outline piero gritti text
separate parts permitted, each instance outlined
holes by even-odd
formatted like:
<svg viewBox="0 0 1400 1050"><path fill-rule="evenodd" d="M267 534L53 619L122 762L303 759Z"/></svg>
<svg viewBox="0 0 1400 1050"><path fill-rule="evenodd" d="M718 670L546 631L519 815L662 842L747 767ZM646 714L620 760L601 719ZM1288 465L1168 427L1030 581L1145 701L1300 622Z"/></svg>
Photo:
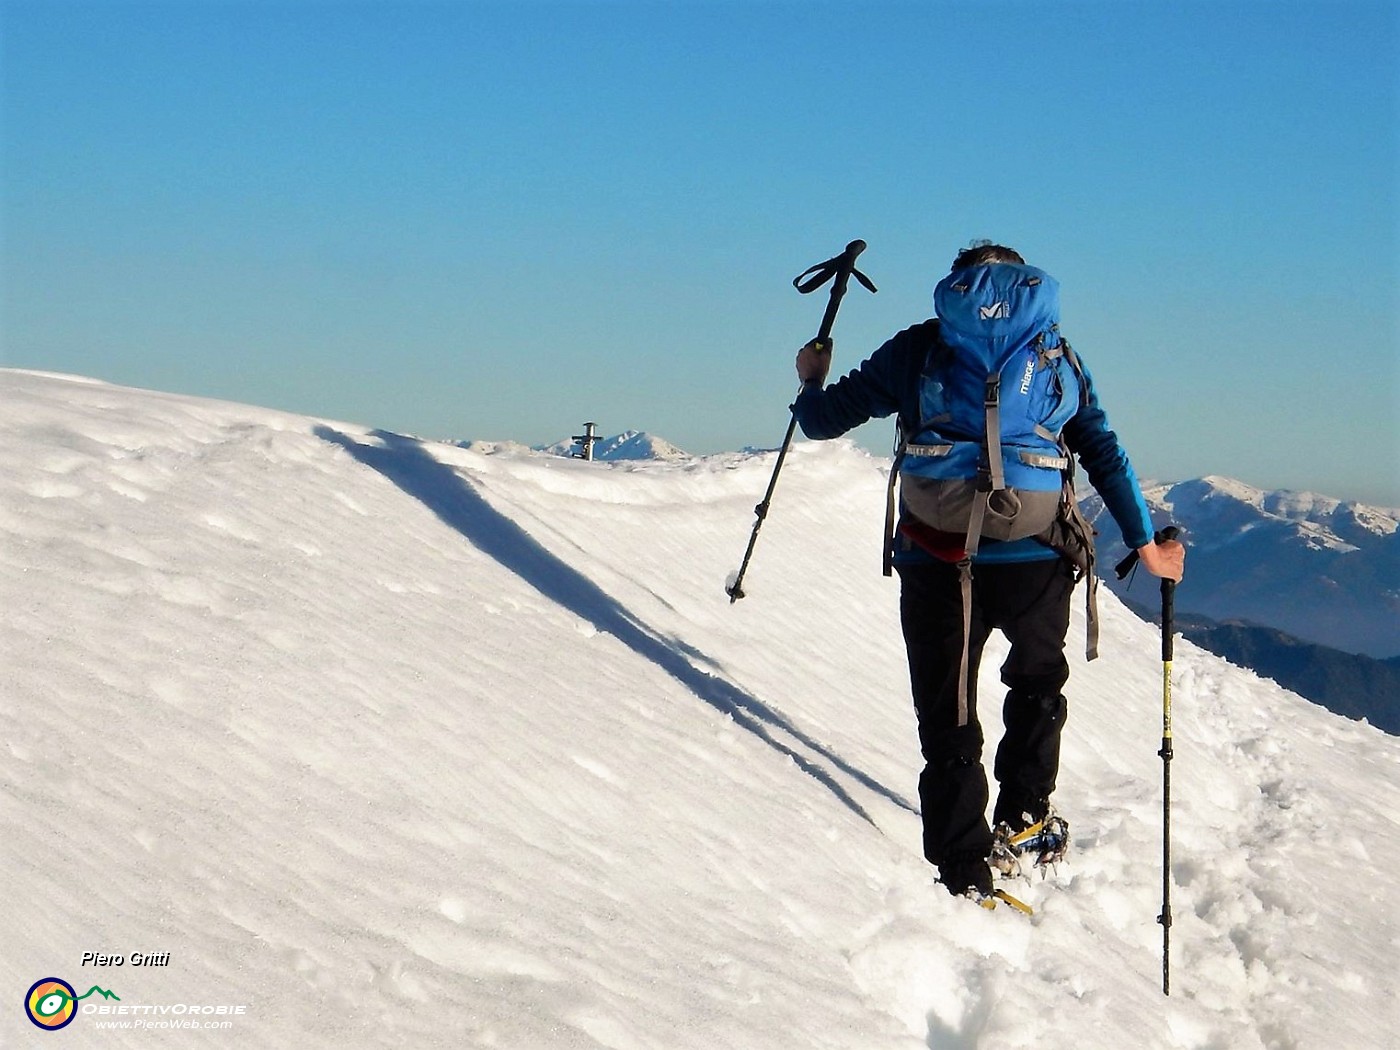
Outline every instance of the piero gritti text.
<svg viewBox="0 0 1400 1050"><path fill-rule="evenodd" d="M133 952L128 955L93 952L84 952L81 961L82 966L92 965L101 967L130 965L134 967L163 967L169 965L170 952Z"/></svg>

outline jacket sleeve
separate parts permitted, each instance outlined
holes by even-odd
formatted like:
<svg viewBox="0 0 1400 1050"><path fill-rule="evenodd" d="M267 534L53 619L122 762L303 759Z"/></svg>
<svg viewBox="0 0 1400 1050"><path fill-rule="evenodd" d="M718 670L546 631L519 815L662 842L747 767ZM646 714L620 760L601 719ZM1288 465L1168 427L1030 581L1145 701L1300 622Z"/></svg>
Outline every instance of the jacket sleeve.
<svg viewBox="0 0 1400 1050"><path fill-rule="evenodd" d="M1154 535L1151 519L1134 470L1114 431L1110 428L1087 369L1083 369L1085 397L1080 409L1064 428L1064 436L1069 449L1078 456L1091 484L1100 495L1130 549L1136 549L1150 543Z"/></svg>
<svg viewBox="0 0 1400 1050"><path fill-rule="evenodd" d="M792 408L804 435L810 439L822 440L836 437L871 419L888 416L904 408L912 393L916 397L918 375L931 331L927 322L901 332L886 342L857 368L824 389L817 381L805 384Z"/></svg>

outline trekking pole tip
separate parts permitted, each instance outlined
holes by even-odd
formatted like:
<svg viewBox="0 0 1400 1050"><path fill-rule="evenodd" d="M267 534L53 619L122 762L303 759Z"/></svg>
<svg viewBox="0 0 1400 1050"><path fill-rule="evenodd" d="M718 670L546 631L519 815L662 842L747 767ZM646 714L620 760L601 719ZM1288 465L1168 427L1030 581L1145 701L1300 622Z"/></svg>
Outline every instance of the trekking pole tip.
<svg viewBox="0 0 1400 1050"><path fill-rule="evenodd" d="M739 573L733 573L727 580L725 586L725 592L730 596L730 604L734 604L738 600L746 596L740 584Z"/></svg>

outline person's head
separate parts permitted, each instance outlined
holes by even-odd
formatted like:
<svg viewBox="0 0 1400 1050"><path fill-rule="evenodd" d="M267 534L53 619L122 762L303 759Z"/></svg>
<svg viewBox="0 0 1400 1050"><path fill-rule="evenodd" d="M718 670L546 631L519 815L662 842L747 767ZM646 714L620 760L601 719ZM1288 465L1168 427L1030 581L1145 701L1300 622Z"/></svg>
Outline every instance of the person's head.
<svg viewBox="0 0 1400 1050"><path fill-rule="evenodd" d="M994 263L1010 263L1025 265L1025 259L1013 249L984 240L974 242L959 252L950 269L950 273L976 266Z"/></svg>

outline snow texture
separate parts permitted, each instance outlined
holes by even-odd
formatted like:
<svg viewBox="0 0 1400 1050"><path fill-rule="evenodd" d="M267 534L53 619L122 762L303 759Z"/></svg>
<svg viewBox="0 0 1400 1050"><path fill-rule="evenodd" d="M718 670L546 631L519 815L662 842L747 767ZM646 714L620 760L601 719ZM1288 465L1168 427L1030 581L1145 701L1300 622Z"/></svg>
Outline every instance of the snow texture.
<svg viewBox="0 0 1400 1050"><path fill-rule="evenodd" d="M1385 1048L1400 1028L1395 872L1400 869L1400 741L1332 714L1182 642L1175 663L1173 996L1161 995L1161 671L1157 633L1103 592L1103 659L1084 666L1079 601L1070 646L1074 664L1059 802L1075 841L1058 877L1020 889L1038 907L1033 919L948 897L920 856L915 787L919 764L896 617L897 587L878 572L885 466L844 441L794 446L738 604L724 594L773 464L772 455L729 455L671 463L586 463L522 450L475 451L351 425L56 376L0 371L0 602L4 615L0 882L8 899L0 928L0 1046L152 1047L151 1031L99 1026L152 1016L81 1013L60 1036L39 1032L18 1008L27 987L46 975L113 990L120 1004L242 1004L228 1031L157 1035L203 1047L852 1050L974 1047ZM87 950L127 955L122 967L79 964ZM993 723L1001 700L990 672L980 702ZM133 966L136 952L170 952L168 967Z"/></svg>

